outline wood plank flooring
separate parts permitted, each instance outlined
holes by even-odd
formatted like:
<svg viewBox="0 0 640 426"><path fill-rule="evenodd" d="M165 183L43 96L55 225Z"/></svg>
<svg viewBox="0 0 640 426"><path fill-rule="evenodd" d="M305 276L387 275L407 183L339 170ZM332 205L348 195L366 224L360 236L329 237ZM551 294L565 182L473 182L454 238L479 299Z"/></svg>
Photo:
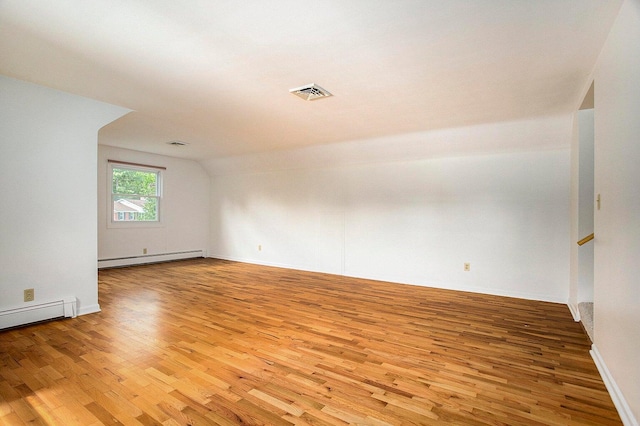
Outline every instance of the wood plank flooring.
<svg viewBox="0 0 640 426"><path fill-rule="evenodd" d="M613 425L621 422L590 356L588 338L563 305L355 279L209 259L193 260L99 271L100 313L0 332L0 424L69 425L344 425L420 425L443 424L500 425Z"/></svg>

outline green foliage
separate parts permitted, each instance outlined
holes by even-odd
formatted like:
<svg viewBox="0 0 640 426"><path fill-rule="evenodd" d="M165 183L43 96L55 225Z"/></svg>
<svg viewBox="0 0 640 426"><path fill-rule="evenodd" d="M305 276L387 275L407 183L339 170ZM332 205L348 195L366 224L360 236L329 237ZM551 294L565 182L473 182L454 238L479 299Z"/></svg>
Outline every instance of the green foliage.
<svg viewBox="0 0 640 426"><path fill-rule="evenodd" d="M153 221L158 220L157 211L157 198L152 198L147 200L147 201L144 205L144 212L140 217L139 215L139 220L149 221Z"/></svg>
<svg viewBox="0 0 640 426"><path fill-rule="evenodd" d="M157 173L153 172L147 172L136 170L113 168L113 193L123 195L127 194L136 195L149 195L156 196L157 192L156 188L157 182Z"/></svg>

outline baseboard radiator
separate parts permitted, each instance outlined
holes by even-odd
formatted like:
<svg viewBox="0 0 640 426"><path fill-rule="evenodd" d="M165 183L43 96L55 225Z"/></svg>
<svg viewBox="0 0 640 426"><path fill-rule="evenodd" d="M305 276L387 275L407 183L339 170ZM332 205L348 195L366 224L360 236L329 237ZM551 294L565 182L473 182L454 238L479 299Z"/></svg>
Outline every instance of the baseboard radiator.
<svg viewBox="0 0 640 426"><path fill-rule="evenodd" d="M33 304L28 306L0 311L0 329L4 329L49 320L67 317L77 317L76 302L76 297L71 297L60 300L37 304Z"/></svg>
<svg viewBox="0 0 640 426"><path fill-rule="evenodd" d="M117 267L138 265L142 264L155 263L201 257L206 257L206 254L204 250L191 250L185 251L167 253L153 254L104 259L98 259L98 269Z"/></svg>

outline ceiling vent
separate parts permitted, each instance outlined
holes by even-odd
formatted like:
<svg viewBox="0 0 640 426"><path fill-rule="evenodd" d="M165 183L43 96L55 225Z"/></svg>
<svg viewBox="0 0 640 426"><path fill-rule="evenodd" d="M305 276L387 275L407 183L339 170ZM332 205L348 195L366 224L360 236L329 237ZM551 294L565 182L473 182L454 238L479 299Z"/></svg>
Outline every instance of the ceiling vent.
<svg viewBox="0 0 640 426"><path fill-rule="evenodd" d="M332 96L332 94L326 90L317 85L313 83L311 84L289 90L289 92L305 100L309 101Z"/></svg>
<svg viewBox="0 0 640 426"><path fill-rule="evenodd" d="M182 141L176 140L171 141L167 142L167 144L175 146L185 146L189 144L187 143Z"/></svg>

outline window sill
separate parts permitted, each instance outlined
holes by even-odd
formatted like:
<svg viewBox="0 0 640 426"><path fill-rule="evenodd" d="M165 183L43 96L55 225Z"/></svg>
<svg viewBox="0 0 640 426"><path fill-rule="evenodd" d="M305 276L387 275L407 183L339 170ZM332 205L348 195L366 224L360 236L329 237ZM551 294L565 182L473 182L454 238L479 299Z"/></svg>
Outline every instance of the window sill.
<svg viewBox="0 0 640 426"><path fill-rule="evenodd" d="M107 228L114 229L133 229L156 228L161 228L166 226L162 221L154 222L129 221L114 222L113 221L107 221Z"/></svg>

